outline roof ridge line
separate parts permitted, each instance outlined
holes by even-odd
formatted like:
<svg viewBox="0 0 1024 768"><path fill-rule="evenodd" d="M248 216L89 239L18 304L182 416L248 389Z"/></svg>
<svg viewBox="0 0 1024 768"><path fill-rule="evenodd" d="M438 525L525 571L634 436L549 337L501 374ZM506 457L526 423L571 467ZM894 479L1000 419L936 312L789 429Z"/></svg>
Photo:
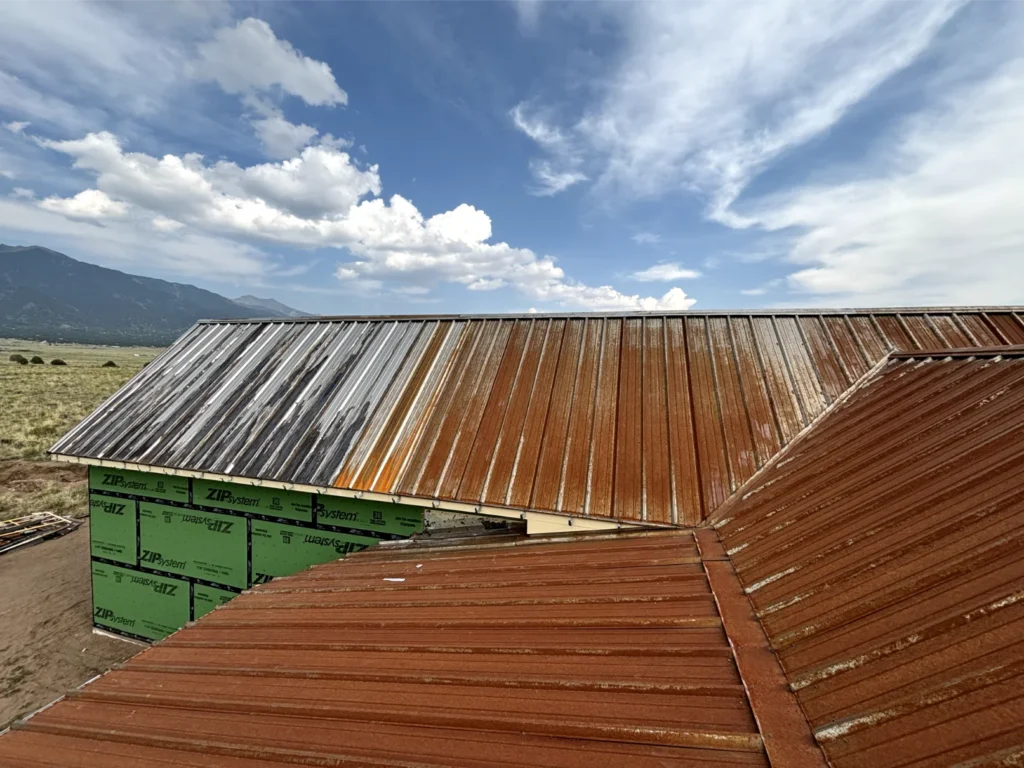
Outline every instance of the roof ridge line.
<svg viewBox="0 0 1024 768"><path fill-rule="evenodd" d="M816 429L823 421L847 402L857 392L879 377L895 354L891 349L873 366L852 384L797 434L792 440L773 455L768 461L743 483L718 507L708 511L705 521L708 527L717 529L729 522L729 518L725 516L744 496L749 489L756 486L764 475L770 471L791 453L795 446L802 444Z"/></svg>
<svg viewBox="0 0 1024 768"><path fill-rule="evenodd" d="M254 324L285 323L296 324L326 322L454 320L513 319L587 318L701 317L831 315L942 314L970 312L1024 312L1024 305L978 305L974 306L935 306L814 308L810 307L774 309L641 310L613 311L478 313L347 315L311 315L299 317L256 317L247 319L231 318L222 319L206 318L196 321L199 325L222 324Z"/></svg>
<svg viewBox="0 0 1024 768"><path fill-rule="evenodd" d="M717 531L705 528L696 538L708 583L733 655L734 662L746 693L747 702L761 736L765 753L772 768L827 768L828 763L801 702L789 686L788 678L777 653L771 646L767 632L750 599L743 588L734 566Z"/></svg>
<svg viewBox="0 0 1024 768"><path fill-rule="evenodd" d="M1024 345L1009 345L1001 347L990 345L986 346L952 347L948 348L929 348L912 351L895 351L890 354L891 359L902 360L933 358L1003 357L1024 357Z"/></svg>

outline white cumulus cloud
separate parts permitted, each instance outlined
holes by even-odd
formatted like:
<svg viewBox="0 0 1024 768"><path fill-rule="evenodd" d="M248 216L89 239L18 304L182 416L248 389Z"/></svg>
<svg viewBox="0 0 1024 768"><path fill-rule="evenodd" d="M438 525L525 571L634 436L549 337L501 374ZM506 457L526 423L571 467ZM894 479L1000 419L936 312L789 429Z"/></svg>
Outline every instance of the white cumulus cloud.
<svg viewBox="0 0 1024 768"><path fill-rule="evenodd" d="M351 146L351 140L337 138L329 134L321 135L318 129L309 125L292 123L285 116L282 110L263 98L249 95L243 98L243 102L251 110L250 121L268 156L274 159L287 159L295 157L306 147L314 144L334 149L345 149Z"/></svg>
<svg viewBox="0 0 1024 768"><path fill-rule="evenodd" d="M124 202L113 200L102 191L89 189L85 190L70 198L48 197L40 201L39 205L46 210L62 214L71 218L90 219L104 219L123 216L128 212L128 205Z"/></svg>
<svg viewBox="0 0 1024 768"><path fill-rule="evenodd" d="M644 282L669 282L677 280L700 278L700 272L686 268L676 262L671 263L660 263L631 274L632 279Z"/></svg>
<svg viewBox="0 0 1024 768"><path fill-rule="evenodd" d="M267 280L275 280L287 270L252 245L181 228L173 233L162 231L129 210L128 215L102 219L75 218L40 207L35 201L0 198L0 229L25 242L40 242L42 237L49 246L62 251L88 253L96 263L132 270L136 269L143 253L146 268L161 270L173 279L190 276L229 281L233 284L260 284ZM96 226L97 221L102 221L103 226Z"/></svg>
<svg viewBox="0 0 1024 768"><path fill-rule="evenodd" d="M280 111L275 111L275 113L254 119L252 123L257 135L265 149L269 157L280 159L290 158L300 153L303 148L309 145L318 134L317 129L305 124L294 124L288 121Z"/></svg>
<svg viewBox="0 0 1024 768"><path fill-rule="evenodd" d="M242 95L255 92L268 92L276 89L299 98L308 104L316 106L347 104L347 94L338 85L328 64L305 56L294 48L288 41L279 39L265 21L249 17L234 26L219 29L212 39L199 46L197 58L192 68L197 77L217 82L225 92Z"/></svg>
<svg viewBox="0 0 1024 768"><path fill-rule="evenodd" d="M184 225L180 222L158 215L152 219L152 225L155 230L162 232L173 232L178 231L184 228Z"/></svg>
<svg viewBox="0 0 1024 768"><path fill-rule="evenodd" d="M156 228L170 229L165 219L219 236L257 238L285 245L346 248L355 258L338 267L337 278L364 287L430 285L446 281L482 291L508 285L533 300L593 309L679 309L694 303L679 287L657 298L622 293L610 286L591 286L569 278L552 258L493 240L490 216L467 203L428 218L400 194L383 200L377 166L360 168L347 153L322 146L306 147L298 158L244 167L225 161L209 164L198 154L155 156L125 151L117 137L104 131L69 141L40 141L40 145L72 157L74 166L95 176L96 189L78 194L84 201L106 201L108 215L145 214ZM44 206L51 211L70 204L66 201Z"/></svg>

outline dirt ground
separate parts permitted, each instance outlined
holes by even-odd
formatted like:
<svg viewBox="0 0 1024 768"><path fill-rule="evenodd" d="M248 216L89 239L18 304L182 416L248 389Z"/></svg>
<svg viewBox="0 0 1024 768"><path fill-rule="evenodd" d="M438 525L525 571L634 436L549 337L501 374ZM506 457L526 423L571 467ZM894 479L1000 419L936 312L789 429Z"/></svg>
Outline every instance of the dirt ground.
<svg viewBox="0 0 1024 768"><path fill-rule="evenodd" d="M76 530L62 537L0 555L0 714L0 731L13 720L28 714L58 698L66 692L142 650L139 645L92 634L88 521Z"/></svg>
<svg viewBox="0 0 1024 768"><path fill-rule="evenodd" d="M43 460L35 461L16 459L0 460L0 520L21 516L40 511L48 511L75 519L88 516L87 470L85 466Z"/></svg>

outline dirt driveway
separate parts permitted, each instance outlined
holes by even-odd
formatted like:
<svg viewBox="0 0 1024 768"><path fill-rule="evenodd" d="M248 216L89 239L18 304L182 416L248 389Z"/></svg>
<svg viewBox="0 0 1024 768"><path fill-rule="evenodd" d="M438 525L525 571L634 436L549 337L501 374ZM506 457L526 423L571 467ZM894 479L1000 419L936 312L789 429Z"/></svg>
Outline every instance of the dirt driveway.
<svg viewBox="0 0 1024 768"><path fill-rule="evenodd" d="M91 630L91 604L88 521L76 530L62 537L0 556L0 731L14 719L28 714L141 650L139 645L94 635Z"/></svg>

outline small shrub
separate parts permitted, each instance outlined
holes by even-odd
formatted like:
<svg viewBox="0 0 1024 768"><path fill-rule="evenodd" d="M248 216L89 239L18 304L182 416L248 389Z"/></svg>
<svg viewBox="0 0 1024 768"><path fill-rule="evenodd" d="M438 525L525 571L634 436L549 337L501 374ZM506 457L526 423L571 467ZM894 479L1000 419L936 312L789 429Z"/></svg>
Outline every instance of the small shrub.
<svg viewBox="0 0 1024 768"><path fill-rule="evenodd" d="M9 358L10 361L16 363L20 365L24 365L28 364L28 360L23 356L19 354L12 354Z"/></svg>
<svg viewBox="0 0 1024 768"><path fill-rule="evenodd" d="M50 364L54 366L66 366L67 364L66 362L61 359L57 358L56 358L52 360Z"/></svg>
<svg viewBox="0 0 1024 768"><path fill-rule="evenodd" d="M108 361L104 363L101 367L108 368L114 368L118 367L116 363L114 361L108 360Z"/></svg>
<svg viewBox="0 0 1024 768"><path fill-rule="evenodd" d="M46 362L41 357L37 355L32 357L29 362L32 364L43 364Z"/></svg>

